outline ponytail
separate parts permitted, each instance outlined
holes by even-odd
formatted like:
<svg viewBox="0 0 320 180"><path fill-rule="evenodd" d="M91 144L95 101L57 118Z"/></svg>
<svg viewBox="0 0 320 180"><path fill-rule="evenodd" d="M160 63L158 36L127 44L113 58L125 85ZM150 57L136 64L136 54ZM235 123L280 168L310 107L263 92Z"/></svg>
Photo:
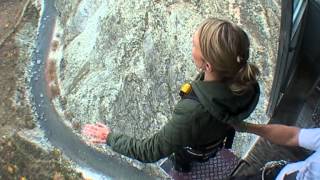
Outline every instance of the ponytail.
<svg viewBox="0 0 320 180"><path fill-rule="evenodd" d="M242 94L253 87L252 84L257 83L257 77L259 76L260 72L257 66L253 64L249 63L245 63L234 77L229 86L232 92L236 94Z"/></svg>
<svg viewBox="0 0 320 180"><path fill-rule="evenodd" d="M203 59L212 65L216 75L221 81L228 83L229 87L234 94L240 95L244 93L250 89L254 87L251 85L257 82L257 77L260 73L258 67L248 62L249 57L250 43L249 38L247 34L243 29L236 25L230 22L224 20L213 18L209 18L201 24L198 30L199 36L199 40L200 48Z"/></svg>

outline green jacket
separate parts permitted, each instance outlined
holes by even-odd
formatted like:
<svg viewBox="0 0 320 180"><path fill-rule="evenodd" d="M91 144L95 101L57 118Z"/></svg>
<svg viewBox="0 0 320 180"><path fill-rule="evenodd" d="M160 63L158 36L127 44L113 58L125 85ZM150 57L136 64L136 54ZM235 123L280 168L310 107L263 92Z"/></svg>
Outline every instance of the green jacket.
<svg viewBox="0 0 320 180"><path fill-rule="evenodd" d="M191 99L181 99L175 107L172 118L161 130L149 138L139 139L122 134L112 132L108 135L107 144L111 146L114 151L143 162L154 162L160 159L168 156L186 146L192 147L204 145L220 139L226 136L227 123L232 122L241 121L248 117L255 108L259 98L260 93L258 84L254 85L253 89L242 95L234 95L225 83L213 81L209 82L198 79L191 83L194 92L197 96L199 101Z"/></svg>

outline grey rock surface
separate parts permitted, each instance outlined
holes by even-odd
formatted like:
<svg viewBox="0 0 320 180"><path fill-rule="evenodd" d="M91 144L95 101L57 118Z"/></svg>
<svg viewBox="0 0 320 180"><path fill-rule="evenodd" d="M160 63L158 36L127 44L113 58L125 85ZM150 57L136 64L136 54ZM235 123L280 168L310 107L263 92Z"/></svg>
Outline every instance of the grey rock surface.
<svg viewBox="0 0 320 180"><path fill-rule="evenodd" d="M191 41L192 35L198 25L207 17L216 17L226 19L237 23L248 32L252 44L250 61L256 63L262 71L260 82L262 93L258 107L248 121L264 123L268 120L265 114L271 86L276 56L280 23L280 4L279 0L264 1L260 0L245 1L191 0L135 0L131 1L117 0L56 0L56 6L60 15L59 19L62 32L63 58L56 59L60 90L61 111L64 112L66 120L80 125L86 123L99 121L108 124L114 131L121 132L139 138L149 137L164 125L171 117L171 112L179 99L178 94L179 87L183 82L190 81L196 73L191 57ZM236 136L234 151L239 155L244 155L256 138L243 133Z"/></svg>

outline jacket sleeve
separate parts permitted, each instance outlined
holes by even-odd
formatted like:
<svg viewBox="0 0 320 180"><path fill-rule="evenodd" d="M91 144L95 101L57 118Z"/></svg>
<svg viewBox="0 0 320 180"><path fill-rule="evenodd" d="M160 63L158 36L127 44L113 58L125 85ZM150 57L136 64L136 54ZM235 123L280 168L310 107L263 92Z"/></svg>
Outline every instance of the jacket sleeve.
<svg viewBox="0 0 320 180"><path fill-rule="evenodd" d="M194 109L196 107L194 102L189 102L193 100L181 100L176 106L171 120L158 132L151 137L140 140L123 134L113 133L115 132L110 133L107 140L107 144L111 146L113 150L119 153L138 160L144 162L154 162L160 159L168 156L180 148L187 145L192 138L192 123L189 122L196 118L195 117L197 113Z"/></svg>

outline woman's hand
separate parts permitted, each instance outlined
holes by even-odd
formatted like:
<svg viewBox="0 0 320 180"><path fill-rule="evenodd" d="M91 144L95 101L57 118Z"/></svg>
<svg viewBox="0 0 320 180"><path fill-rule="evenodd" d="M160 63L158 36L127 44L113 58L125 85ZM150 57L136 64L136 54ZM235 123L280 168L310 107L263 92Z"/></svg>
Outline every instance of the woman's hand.
<svg viewBox="0 0 320 180"><path fill-rule="evenodd" d="M82 135L88 137L90 142L93 143L97 144L98 143L106 143L106 141L110 132L110 128L105 125L101 123L98 123L94 124L85 124L83 128L82 129Z"/></svg>

